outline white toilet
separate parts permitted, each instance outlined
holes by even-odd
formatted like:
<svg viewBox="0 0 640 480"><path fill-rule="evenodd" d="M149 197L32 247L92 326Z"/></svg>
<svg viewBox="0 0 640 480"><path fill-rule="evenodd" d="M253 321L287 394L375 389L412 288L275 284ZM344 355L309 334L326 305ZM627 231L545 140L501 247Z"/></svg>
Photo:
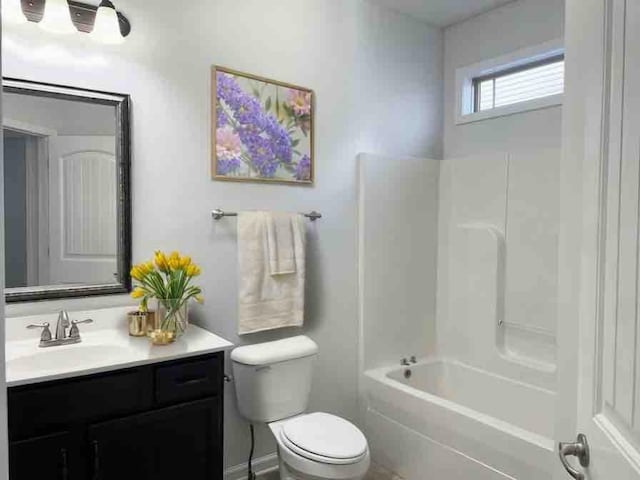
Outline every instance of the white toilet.
<svg viewBox="0 0 640 480"><path fill-rule="evenodd" d="M236 348L231 352L238 404L241 414L250 421L268 424L278 443L280 474L282 480L334 479L345 480L358 480L364 477L369 467L370 457L366 438L355 425L337 416L321 412L305 413L310 393L313 362L318 350L317 344L305 335L286 339Z"/></svg>

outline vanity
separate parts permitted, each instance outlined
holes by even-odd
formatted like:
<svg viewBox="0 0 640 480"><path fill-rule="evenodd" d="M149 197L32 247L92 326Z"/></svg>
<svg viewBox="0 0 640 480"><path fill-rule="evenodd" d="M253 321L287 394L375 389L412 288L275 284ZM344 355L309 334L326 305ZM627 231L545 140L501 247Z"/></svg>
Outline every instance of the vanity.
<svg viewBox="0 0 640 480"><path fill-rule="evenodd" d="M110 320L83 325L81 343L40 349L36 335L6 342L10 455L10 479L15 480L49 479L72 480L116 480L171 479L210 480L223 478L223 419L224 351L232 345L218 336L192 325L183 338L168 347L153 347L144 339L128 337L123 322ZM15 330L27 323L26 318L20 326L9 327Z"/></svg>
<svg viewBox="0 0 640 480"><path fill-rule="evenodd" d="M8 391L9 465L11 480L177 480L221 480L223 476L223 412L224 352L233 344L193 324L177 342L162 347L152 346L146 338L129 337L125 314L136 307L130 306L64 314L40 308L46 314L11 318L6 323L6 371ZM127 294L131 291L131 162L130 99L128 95L4 77L3 90L4 186L9 199L5 206L5 301L12 303Z"/></svg>

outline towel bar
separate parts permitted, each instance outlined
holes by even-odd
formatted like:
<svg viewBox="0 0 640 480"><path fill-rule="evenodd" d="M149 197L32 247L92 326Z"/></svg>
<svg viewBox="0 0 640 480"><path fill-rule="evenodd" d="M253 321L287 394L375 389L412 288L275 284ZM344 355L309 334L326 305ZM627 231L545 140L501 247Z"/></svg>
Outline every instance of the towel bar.
<svg viewBox="0 0 640 480"><path fill-rule="evenodd" d="M226 212L220 209L216 209L211 212L212 217L216 220L220 220L224 217L233 217L239 214L236 212ZM312 221L315 221L322 218L322 214L316 211L312 211L309 213L302 213L300 214L308 218Z"/></svg>

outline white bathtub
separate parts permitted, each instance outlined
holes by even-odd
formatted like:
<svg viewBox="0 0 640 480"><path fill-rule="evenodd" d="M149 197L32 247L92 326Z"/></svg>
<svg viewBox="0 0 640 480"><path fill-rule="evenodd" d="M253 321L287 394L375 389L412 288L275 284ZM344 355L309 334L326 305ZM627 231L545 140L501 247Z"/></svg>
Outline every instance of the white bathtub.
<svg viewBox="0 0 640 480"><path fill-rule="evenodd" d="M409 367L388 367L365 371L363 387L366 400L365 429L373 454L374 460L395 471L408 480L432 480L473 479L502 480L506 479L537 480L550 478L554 457L553 427L555 394L550 391L489 373L452 360L433 359L422 361ZM410 370L409 379L404 376Z"/></svg>

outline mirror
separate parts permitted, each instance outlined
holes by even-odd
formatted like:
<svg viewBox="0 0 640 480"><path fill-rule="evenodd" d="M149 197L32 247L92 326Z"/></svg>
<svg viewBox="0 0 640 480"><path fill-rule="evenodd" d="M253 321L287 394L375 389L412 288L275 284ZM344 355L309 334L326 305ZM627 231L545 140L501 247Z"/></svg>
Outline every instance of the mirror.
<svg viewBox="0 0 640 480"><path fill-rule="evenodd" d="M129 96L6 78L3 82L3 97L5 266L6 300L10 302L129 292L130 288L130 242L131 238L130 199Z"/></svg>

